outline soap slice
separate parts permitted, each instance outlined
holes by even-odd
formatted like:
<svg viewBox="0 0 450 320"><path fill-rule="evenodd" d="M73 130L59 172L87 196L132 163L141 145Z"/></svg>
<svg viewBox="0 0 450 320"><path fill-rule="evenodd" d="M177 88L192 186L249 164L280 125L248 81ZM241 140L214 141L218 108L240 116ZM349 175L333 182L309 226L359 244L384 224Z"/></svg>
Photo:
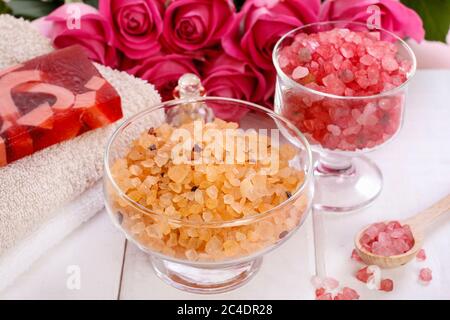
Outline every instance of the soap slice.
<svg viewBox="0 0 450 320"><path fill-rule="evenodd" d="M24 63L0 71L0 167L49 146L75 137L87 131L105 126L122 118L121 100L116 90L102 77L81 47L77 45L55 51L46 55L35 58Z"/></svg>

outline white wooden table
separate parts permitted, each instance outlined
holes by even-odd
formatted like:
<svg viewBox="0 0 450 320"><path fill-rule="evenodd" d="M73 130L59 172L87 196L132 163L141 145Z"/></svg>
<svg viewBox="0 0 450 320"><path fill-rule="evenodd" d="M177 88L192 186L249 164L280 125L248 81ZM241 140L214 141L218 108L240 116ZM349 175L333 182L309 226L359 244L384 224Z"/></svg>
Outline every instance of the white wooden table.
<svg viewBox="0 0 450 320"><path fill-rule="evenodd" d="M425 241L425 248L429 258L424 262L413 262L406 266L393 270L383 271L383 276L394 279L395 289L390 293L371 291L353 277L359 265L349 259L354 233L369 222L390 219L401 219L426 207L450 192L450 70L421 70L411 84L404 127L397 139L380 150L369 155L382 168L385 184L382 193L371 208L349 215L327 215L325 221L325 252L328 274L338 279L344 284L357 289L363 299L450 299L450 213L441 221ZM296 235L282 247L267 256L259 273L246 285L232 292L208 297L181 292L167 285L157 278L150 266L147 256L126 240L111 224L105 212L102 212L45 255L26 273L17 279L11 287L0 293L0 299L206 299L314 299L310 278L315 272L312 219L308 219ZM70 266L78 266L81 273L81 289L68 289L66 283L69 276L67 272ZM419 269L426 266L433 270L433 281L426 287L416 280Z"/></svg>

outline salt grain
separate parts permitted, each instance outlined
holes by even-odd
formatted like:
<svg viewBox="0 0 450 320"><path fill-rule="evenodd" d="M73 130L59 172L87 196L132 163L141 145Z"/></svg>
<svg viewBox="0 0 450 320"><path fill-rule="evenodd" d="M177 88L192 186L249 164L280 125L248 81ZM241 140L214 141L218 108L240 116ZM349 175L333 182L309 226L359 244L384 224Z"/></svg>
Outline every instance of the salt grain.
<svg viewBox="0 0 450 320"><path fill-rule="evenodd" d="M430 268L421 268L419 272L419 280L425 284L428 284L432 279L432 272Z"/></svg>
<svg viewBox="0 0 450 320"><path fill-rule="evenodd" d="M417 254L416 257L417 261L425 261L426 259L426 254L424 249L420 249Z"/></svg>
<svg viewBox="0 0 450 320"><path fill-rule="evenodd" d="M306 77L309 73L309 71L308 69L304 67L299 66L295 68L292 74L292 78L296 80L299 79Z"/></svg>

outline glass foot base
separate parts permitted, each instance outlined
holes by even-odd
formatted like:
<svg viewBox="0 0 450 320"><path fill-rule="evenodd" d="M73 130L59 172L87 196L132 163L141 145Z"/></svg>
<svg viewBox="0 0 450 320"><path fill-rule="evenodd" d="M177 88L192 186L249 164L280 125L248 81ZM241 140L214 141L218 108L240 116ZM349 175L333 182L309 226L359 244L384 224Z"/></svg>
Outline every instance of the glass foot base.
<svg viewBox="0 0 450 320"><path fill-rule="evenodd" d="M262 262L262 258L258 258L247 262L221 267L197 267L173 262L161 259L155 257L151 257L151 263L157 275L164 281L170 285L178 289L189 292L205 294L221 293L235 289L243 285L253 277L259 269Z"/></svg>
<svg viewBox="0 0 450 320"><path fill-rule="evenodd" d="M383 181L382 174L378 166L366 157L356 157L351 159L351 164L344 169L337 169L325 165L319 161L315 168L314 174L316 183L315 209L334 212L349 212L364 208L370 205L379 195L382 189Z"/></svg>

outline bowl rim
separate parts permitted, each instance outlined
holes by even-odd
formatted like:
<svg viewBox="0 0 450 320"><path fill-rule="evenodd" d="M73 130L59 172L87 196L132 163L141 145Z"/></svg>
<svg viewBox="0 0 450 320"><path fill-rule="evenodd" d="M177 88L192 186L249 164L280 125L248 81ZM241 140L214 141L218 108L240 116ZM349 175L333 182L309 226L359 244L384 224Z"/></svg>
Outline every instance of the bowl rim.
<svg viewBox="0 0 450 320"><path fill-rule="evenodd" d="M336 20L332 21L315 22L298 27L284 34L276 43L272 53L272 61L277 73L277 76L281 78L286 82L293 87L298 87L312 94L323 96L329 98L347 100L359 100L376 99L382 97L390 96L404 89L415 75L417 68L417 60L413 50L406 42L394 33L383 28L372 25L373 29L386 33L398 41L406 50L411 58L412 64L412 69L407 75L406 81L392 89L372 95L364 96L344 96L327 93L306 87L290 78L281 68L278 63L277 54L284 40L291 35L309 27L325 25L329 25L341 23L344 24L362 26L368 27L368 24L364 23L345 20Z"/></svg>
<svg viewBox="0 0 450 320"><path fill-rule="evenodd" d="M177 224L181 226L218 228L245 225L263 219L277 212L286 205L293 202L301 196L313 178L313 165L314 161L310 144L307 139L296 126L284 117L267 108L261 106L254 103L232 98L209 96L184 99L176 99L160 103L145 109L135 114L124 121L118 126L108 140L106 148L104 152L104 182L108 181L113 187L120 198L124 199L134 208L146 214L164 218L168 223ZM177 105L196 102L219 101L230 102L255 108L273 118L275 122L279 120L283 121L289 128L295 132L296 138L300 140L302 147L294 144L286 136L286 139L298 149L304 149L308 162L304 171L305 177L302 183L290 197L276 206L262 213L244 218L239 218L226 221L222 221L204 222L200 223L187 221L182 219L169 217L163 214L157 213L138 203L129 197L119 188L112 175L109 164L110 162L110 153L112 146L116 139L125 128L136 120L153 112L169 107L173 107ZM105 194L108 191L104 190Z"/></svg>

